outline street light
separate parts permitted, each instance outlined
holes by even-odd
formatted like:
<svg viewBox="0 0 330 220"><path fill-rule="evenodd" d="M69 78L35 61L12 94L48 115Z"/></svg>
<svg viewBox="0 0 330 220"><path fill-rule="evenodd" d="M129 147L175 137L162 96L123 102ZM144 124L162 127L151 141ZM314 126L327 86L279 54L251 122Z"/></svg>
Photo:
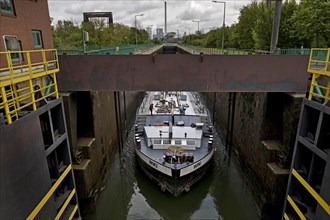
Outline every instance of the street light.
<svg viewBox="0 0 330 220"><path fill-rule="evenodd" d="M135 38L136 42L136 47L137 45L137 18L138 16L142 16L145 14L137 14L139 15L135 15L135 26L136 32L135 37L136 39Z"/></svg>
<svg viewBox="0 0 330 220"><path fill-rule="evenodd" d="M223 24L222 39L222 55L224 52L224 39L225 25L225 14L226 6L226 2L222 1L217 1L213 0L212 2L216 3L220 3L224 4L224 11L223 20Z"/></svg>
<svg viewBox="0 0 330 220"><path fill-rule="evenodd" d="M199 32L199 21L192 20L194 21L191 22L197 22L198 24L198 34Z"/></svg>

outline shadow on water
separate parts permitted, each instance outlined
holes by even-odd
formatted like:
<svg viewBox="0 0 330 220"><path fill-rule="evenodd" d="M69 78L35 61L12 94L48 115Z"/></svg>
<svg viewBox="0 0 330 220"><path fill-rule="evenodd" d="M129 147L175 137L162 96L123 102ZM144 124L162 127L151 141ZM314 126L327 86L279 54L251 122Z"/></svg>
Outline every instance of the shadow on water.
<svg viewBox="0 0 330 220"><path fill-rule="evenodd" d="M256 203L244 179L238 162L235 157L229 159L219 137L215 136L215 145L217 148L211 168L201 180L191 188L189 192L177 197L161 192L160 187L149 179L140 168L135 160L135 156L132 142L134 134L133 130L131 130L121 153L117 152L108 172L104 190L100 194L97 200L96 209L95 213L86 217L86 219L165 219L171 220L184 219L259 219Z"/></svg>

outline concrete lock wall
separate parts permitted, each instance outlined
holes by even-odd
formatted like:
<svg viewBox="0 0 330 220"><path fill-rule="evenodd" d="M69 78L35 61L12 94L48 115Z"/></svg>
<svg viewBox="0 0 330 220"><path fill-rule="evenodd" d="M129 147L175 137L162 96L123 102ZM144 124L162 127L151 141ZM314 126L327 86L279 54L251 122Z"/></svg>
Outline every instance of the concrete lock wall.
<svg viewBox="0 0 330 220"><path fill-rule="evenodd" d="M244 171L251 183L262 217L273 219L279 219L281 211L283 207L288 175L293 151L300 111L303 94L302 95L281 93L236 93L236 99L234 104L233 101L233 93L203 93L211 115L216 120L215 127L222 136L224 145L228 134L230 138L230 130L232 130L232 151L239 158ZM229 127L229 131L226 130L231 117L233 117L233 128ZM228 112L233 110L232 105L235 106L234 114L228 116Z"/></svg>
<svg viewBox="0 0 330 220"><path fill-rule="evenodd" d="M121 148L130 128L134 122L136 110L143 98L144 92L120 92L94 91L92 92L61 93L64 99L66 117L69 137L72 154L73 165L77 186L77 188L82 214L86 214L95 211L95 200L97 193L101 191L102 183L108 166L116 151Z"/></svg>
<svg viewBox="0 0 330 220"><path fill-rule="evenodd" d="M222 136L224 145L227 137L232 129L232 150L239 158L244 171L249 179L263 217L267 214L274 218L282 210L286 187L286 183L296 135L302 96L293 95L282 93L236 93L235 103L233 97L233 93L202 93L211 115L215 120L215 127ZM77 186L81 209L84 214L91 212L95 209L95 197L100 190L106 169L116 150L120 149L134 121L137 108L143 99L144 93L132 92L105 92L95 91L87 92L63 93L69 134ZM227 131L227 127L230 122L233 117L233 127ZM231 113L228 119L228 111Z"/></svg>

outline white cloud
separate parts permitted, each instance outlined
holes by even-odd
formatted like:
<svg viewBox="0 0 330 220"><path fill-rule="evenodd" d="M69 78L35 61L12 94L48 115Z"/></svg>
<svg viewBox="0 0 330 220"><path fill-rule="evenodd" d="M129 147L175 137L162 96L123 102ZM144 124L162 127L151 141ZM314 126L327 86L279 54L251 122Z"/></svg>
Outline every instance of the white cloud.
<svg viewBox="0 0 330 220"><path fill-rule="evenodd" d="M72 20L79 23L83 20L83 12L98 12L102 11L107 12L112 12L113 16L114 22L124 24L130 26L134 26L134 15L143 13L144 16L138 18L139 23L143 26L153 25L153 28L160 27L164 27L164 0L134 0L136 1L125 0L48 0L50 15L54 20L54 22L65 19L68 20ZM195 1L179 0L171 0L167 2L167 11L168 31L175 31L179 30L182 33L190 28L192 33L197 30L197 24L192 22L192 20L200 20L200 29L206 31L215 27L221 26L223 17L223 4L216 4L211 2L211 0L199 0ZM253 0L227 0L226 9L226 25L230 25L237 21L240 8L241 8L251 2Z"/></svg>

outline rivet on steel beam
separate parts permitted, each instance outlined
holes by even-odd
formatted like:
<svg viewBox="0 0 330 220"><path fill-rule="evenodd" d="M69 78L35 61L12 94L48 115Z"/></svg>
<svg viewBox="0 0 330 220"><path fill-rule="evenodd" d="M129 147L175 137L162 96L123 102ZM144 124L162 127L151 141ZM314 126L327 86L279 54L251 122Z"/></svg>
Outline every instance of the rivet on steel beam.
<svg viewBox="0 0 330 220"><path fill-rule="evenodd" d="M200 52L200 62L203 62L204 53L202 52Z"/></svg>
<svg viewBox="0 0 330 220"><path fill-rule="evenodd" d="M155 53L153 53L152 56L152 62L155 63L157 54Z"/></svg>

